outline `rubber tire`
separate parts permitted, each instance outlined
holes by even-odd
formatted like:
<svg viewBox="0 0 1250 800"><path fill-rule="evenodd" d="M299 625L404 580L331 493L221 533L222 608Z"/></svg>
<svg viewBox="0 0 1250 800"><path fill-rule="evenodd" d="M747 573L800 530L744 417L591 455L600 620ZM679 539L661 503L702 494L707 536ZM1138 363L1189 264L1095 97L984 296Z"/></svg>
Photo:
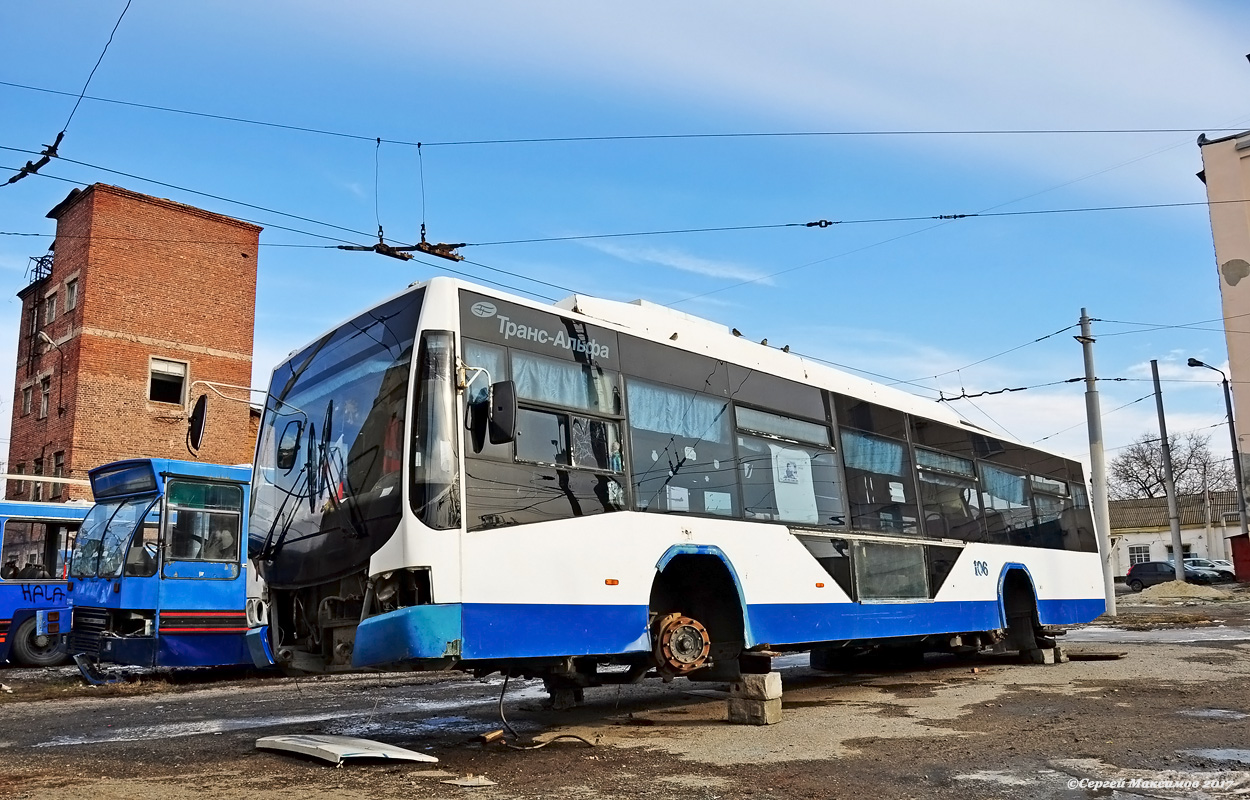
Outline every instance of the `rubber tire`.
<svg viewBox="0 0 1250 800"><path fill-rule="evenodd" d="M1135 592L1141 592L1144 588L1143 583L1139 580L1130 581L1128 585L1131 590Z"/></svg>
<svg viewBox="0 0 1250 800"><path fill-rule="evenodd" d="M30 667L44 667L57 666L69 661L68 656L56 648L55 639L50 639L47 646L41 647L37 644L36 621L34 617L30 617L19 625L11 641L11 659L18 664Z"/></svg>

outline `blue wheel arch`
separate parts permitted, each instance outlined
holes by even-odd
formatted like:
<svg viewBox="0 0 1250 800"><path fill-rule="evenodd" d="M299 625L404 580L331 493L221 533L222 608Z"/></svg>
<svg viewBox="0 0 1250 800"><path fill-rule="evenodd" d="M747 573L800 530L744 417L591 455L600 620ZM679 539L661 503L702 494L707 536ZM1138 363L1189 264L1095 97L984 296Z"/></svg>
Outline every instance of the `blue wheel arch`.
<svg viewBox="0 0 1250 800"><path fill-rule="evenodd" d="M997 584L998 610L1000 627L1006 627L1007 622L1004 592L1004 584L1009 573L1013 571L1020 571L1025 575L1033 595L1034 607L1034 613L1040 617L1039 599L1037 593L1036 584L1031 573L1026 565L1018 562L1006 562L1001 569Z"/></svg>
<svg viewBox="0 0 1250 800"><path fill-rule="evenodd" d="M749 612L740 578L732 562L722 549L713 545L681 544L670 546L656 563L657 578L675 557L692 555L718 558L727 570L736 590L739 606L742 616L744 641L745 647L750 648L757 644L751 630Z"/></svg>

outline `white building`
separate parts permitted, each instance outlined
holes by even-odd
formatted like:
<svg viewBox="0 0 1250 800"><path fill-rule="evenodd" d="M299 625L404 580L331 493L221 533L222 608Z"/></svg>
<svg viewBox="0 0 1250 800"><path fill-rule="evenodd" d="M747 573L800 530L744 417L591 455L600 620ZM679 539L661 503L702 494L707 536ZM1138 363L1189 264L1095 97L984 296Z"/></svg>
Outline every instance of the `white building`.
<svg viewBox="0 0 1250 800"><path fill-rule="evenodd" d="M1172 557L1173 546L1166 498L1156 498L1110 501L1110 510L1113 566L1116 577L1123 577L1131 565L1137 563L1168 560ZM1177 498L1182 544L1185 556L1231 560L1231 548L1226 538L1240 534L1237 502L1235 491L1210 492L1206 495L1188 495Z"/></svg>

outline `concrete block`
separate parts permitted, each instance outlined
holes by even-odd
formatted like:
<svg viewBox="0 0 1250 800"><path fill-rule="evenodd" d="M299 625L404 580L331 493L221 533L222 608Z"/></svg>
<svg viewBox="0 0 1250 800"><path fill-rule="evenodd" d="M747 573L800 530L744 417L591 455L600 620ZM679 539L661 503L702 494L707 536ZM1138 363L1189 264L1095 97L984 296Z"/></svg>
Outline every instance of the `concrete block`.
<svg viewBox="0 0 1250 800"><path fill-rule="evenodd" d="M1056 658L1055 647L1045 649L1033 649L1020 651L1020 656L1023 663L1043 665L1044 664L1056 664Z"/></svg>
<svg viewBox="0 0 1250 800"><path fill-rule="evenodd" d="M1061 646L1055 646L1052 650L1054 658L1054 663L1060 664L1069 662L1069 658Z"/></svg>
<svg viewBox="0 0 1250 800"><path fill-rule="evenodd" d="M732 697L727 700L729 722L735 724L764 725L775 724L781 720L782 703L781 699L759 700L750 699L739 697Z"/></svg>
<svg viewBox="0 0 1250 800"><path fill-rule="evenodd" d="M782 698L782 683L780 673L775 671L763 674L745 674L741 676L741 680L730 685L730 696L756 700L773 700Z"/></svg>

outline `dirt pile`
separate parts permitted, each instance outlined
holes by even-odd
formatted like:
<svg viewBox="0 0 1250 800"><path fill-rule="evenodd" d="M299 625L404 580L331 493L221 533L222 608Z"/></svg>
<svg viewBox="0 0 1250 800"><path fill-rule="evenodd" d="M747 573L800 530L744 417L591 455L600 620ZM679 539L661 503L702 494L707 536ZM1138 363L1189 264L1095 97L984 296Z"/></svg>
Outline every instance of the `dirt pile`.
<svg viewBox="0 0 1250 800"><path fill-rule="evenodd" d="M1209 586L1202 586L1174 580L1152 586L1144 590L1137 595L1143 601L1177 600L1229 600L1231 596L1229 592Z"/></svg>

